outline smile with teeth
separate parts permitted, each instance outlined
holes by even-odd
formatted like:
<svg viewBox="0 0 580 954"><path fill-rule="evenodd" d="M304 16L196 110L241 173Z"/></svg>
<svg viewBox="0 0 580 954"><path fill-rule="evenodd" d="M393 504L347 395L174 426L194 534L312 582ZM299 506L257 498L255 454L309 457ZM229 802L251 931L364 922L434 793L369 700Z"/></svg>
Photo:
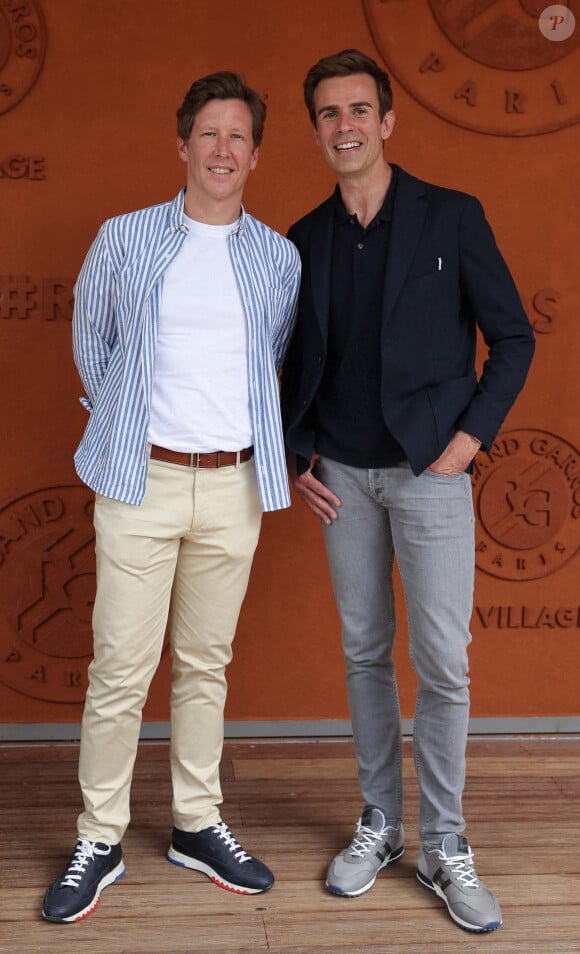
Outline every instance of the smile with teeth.
<svg viewBox="0 0 580 954"><path fill-rule="evenodd" d="M234 170L224 167L210 167L210 172L220 175L230 174Z"/></svg>
<svg viewBox="0 0 580 954"><path fill-rule="evenodd" d="M358 147L362 144L358 141L349 141L347 142L340 143L335 146L335 150L342 151L347 151Z"/></svg>

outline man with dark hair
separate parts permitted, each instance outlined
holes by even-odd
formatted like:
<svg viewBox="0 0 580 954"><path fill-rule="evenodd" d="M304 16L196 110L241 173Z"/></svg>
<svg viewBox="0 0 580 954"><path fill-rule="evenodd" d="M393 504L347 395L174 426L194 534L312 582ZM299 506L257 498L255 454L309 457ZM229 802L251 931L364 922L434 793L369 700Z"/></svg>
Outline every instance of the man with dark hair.
<svg viewBox="0 0 580 954"><path fill-rule="evenodd" d="M408 614L410 654L418 680L414 728L414 754L420 792L418 881L444 901L453 920L468 931L490 931L502 925L499 903L475 874L473 854L463 833L462 799L469 711L468 649L474 579L474 519L469 470L479 446L488 449L524 382L533 353L533 335L513 282L476 198L420 181L383 159L383 146L395 127L388 75L363 52L347 50L319 61L308 73L303 89L316 141L339 183L333 195L288 231L302 258L302 281L297 325L282 375L282 403L290 470L295 490L321 521L342 628L348 691L363 806L353 841L330 864L326 885L335 894L356 898L372 887L379 871L404 854L401 720L392 653L395 631L392 567L396 556L403 584ZM474 364L478 327L489 350L479 379Z"/></svg>
<svg viewBox="0 0 580 954"><path fill-rule="evenodd" d="M220 72L193 83L178 114L178 154L186 166L186 186L173 201L105 221L86 258L75 289L73 337L75 359L87 396L81 400L91 415L74 460L80 478L95 491L97 590L93 616L94 648L82 727L79 774L85 809L78 819L78 840L70 862L46 893L42 916L55 923L81 920L97 906L102 889L124 875L121 841L130 819L129 798L143 705L160 658L171 599L171 760L174 826L168 860L204 873L220 886L244 895L268 890L275 880L268 867L244 851L220 816L221 793L219 775L226 690L226 668L258 538L262 513L290 505L276 379L295 319L300 266L292 244L243 210L241 203L245 182L257 163L266 106L236 73Z"/></svg>

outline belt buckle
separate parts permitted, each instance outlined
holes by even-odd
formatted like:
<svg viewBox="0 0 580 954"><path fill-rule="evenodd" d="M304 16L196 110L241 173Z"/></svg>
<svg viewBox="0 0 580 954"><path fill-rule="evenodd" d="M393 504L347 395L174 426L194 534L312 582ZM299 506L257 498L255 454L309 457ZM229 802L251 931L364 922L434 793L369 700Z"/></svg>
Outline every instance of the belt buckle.
<svg viewBox="0 0 580 954"><path fill-rule="evenodd" d="M199 469L200 464L199 463L199 459L200 457L199 453L193 452L189 454L190 460L189 466L195 469Z"/></svg>

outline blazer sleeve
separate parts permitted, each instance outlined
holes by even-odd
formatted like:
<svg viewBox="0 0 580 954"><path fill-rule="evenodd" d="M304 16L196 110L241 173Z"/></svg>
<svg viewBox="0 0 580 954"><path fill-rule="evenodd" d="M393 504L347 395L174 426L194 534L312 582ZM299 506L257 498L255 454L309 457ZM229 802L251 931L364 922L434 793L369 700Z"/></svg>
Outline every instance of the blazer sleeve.
<svg viewBox="0 0 580 954"><path fill-rule="evenodd" d="M289 343L284 356L281 380L281 409L283 425L286 434L292 414L292 403L295 398L298 385L301 356L300 311L299 304L300 286L297 291L296 304L297 313ZM298 245L295 225L288 232L287 237L297 249L298 255Z"/></svg>
<svg viewBox="0 0 580 954"><path fill-rule="evenodd" d="M483 336L488 352L476 390L469 404L458 420L457 427L477 437L488 451L508 412L524 384L534 351L534 336L511 274L496 244L494 236L478 200L470 196L461 216L459 238L460 276L463 298Z"/></svg>

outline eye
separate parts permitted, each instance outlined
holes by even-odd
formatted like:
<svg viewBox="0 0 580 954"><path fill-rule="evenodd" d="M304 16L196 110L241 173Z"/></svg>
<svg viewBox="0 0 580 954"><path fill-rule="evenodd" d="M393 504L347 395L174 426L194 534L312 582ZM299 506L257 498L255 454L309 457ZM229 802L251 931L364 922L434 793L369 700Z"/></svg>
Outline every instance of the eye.
<svg viewBox="0 0 580 954"><path fill-rule="evenodd" d="M207 138L214 137L216 135L214 131L206 131L202 133L202 137L209 137Z"/></svg>
<svg viewBox="0 0 580 954"><path fill-rule="evenodd" d="M332 120L332 119L336 118L337 113L333 110L327 110L321 115L321 119L325 120L326 119Z"/></svg>

